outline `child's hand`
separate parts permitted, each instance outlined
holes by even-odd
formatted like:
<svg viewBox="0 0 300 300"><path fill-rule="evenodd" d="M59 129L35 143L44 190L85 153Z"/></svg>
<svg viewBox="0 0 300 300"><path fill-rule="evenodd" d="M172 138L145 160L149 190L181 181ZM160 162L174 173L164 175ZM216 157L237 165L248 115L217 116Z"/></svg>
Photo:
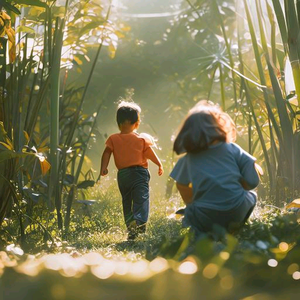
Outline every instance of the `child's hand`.
<svg viewBox="0 0 300 300"><path fill-rule="evenodd" d="M251 190L251 189L245 180L243 179L244 178L240 179L240 182L242 186L245 190Z"/></svg>
<svg viewBox="0 0 300 300"><path fill-rule="evenodd" d="M108 174L108 169L103 169L105 170L101 170L101 176L104 176Z"/></svg>
<svg viewBox="0 0 300 300"><path fill-rule="evenodd" d="M162 175L164 171L162 166L159 166L158 173L159 177L160 176Z"/></svg>

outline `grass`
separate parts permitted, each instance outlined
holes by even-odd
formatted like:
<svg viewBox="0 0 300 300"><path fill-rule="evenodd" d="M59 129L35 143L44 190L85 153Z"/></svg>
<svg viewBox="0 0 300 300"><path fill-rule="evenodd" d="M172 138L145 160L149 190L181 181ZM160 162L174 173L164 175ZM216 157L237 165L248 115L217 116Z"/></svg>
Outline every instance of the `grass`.
<svg viewBox="0 0 300 300"><path fill-rule="evenodd" d="M262 202L257 206L251 219L235 237L218 230L195 241L187 231L181 228L181 221L173 217L175 210L183 204L177 194L166 200L159 192L151 191L151 212L146 234L142 235L134 242L128 242L122 214L121 199L115 184L111 185L108 179L89 191L89 199L96 199L95 204L87 207L79 203L75 206L67 243L57 239L51 253L43 251L34 255L23 254L21 249L11 246L0 252L0 274L4 295L9 295L9 299L35 299L42 292L46 299L113 299L145 299L153 300L184 299L191 300L198 299L200 290L204 299L250 299L254 300L267 299L298 299L299 289L297 284L300 279L300 228L299 224L300 216L297 212L287 212Z"/></svg>
<svg viewBox="0 0 300 300"><path fill-rule="evenodd" d="M70 228L69 242L71 246L82 251L94 250L100 252L106 256L111 256L128 255L132 258L133 254L137 257L154 256L157 248L164 241L169 240L171 241L179 237L184 231L181 227L181 221L177 219L174 213L179 207L183 205L178 195L168 199L164 198L158 191L151 190L150 195L150 214L146 233L139 236L135 242L127 242L127 232L123 217L121 199L119 192L115 184L110 184L108 182L94 188L89 191L89 198L96 200L95 204L88 206L77 204L72 222Z"/></svg>

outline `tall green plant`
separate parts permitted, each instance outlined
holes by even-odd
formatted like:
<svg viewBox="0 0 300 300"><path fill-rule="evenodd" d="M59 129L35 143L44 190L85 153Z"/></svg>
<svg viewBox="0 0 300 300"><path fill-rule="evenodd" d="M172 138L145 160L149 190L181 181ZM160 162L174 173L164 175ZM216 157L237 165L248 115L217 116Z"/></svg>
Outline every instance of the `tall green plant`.
<svg viewBox="0 0 300 300"><path fill-rule="evenodd" d="M66 7L62 8L56 5L56 1L51 2L49 7L46 2L35 0L29 2L21 0L17 3L28 6L26 19L17 29L19 49L15 63L9 65L9 74L4 86L6 92L1 94L0 119L0 196L1 200L0 213L0 225L7 214L11 215L12 210L18 212L16 200L21 201L26 199L29 207L38 201L46 202L50 193L53 201L48 201L48 208L56 207L58 227L63 228L62 191L69 192L68 175L76 171L78 181L84 161L75 164L73 145L76 149L76 130L90 117L82 116L82 109L87 87L82 95L81 91L85 88L72 89L65 78L60 81L60 76L66 64L70 67L75 61L77 66L82 64L87 57L86 47L93 45L90 34L93 30L98 29L102 32L99 50L92 67L92 75L104 40L111 43L110 50L115 50L116 45L110 40L110 34L118 34L117 28L103 16L103 6L86 0L76 1L67 1ZM50 153L52 157L52 178L47 174L51 166L44 157ZM63 57L63 50L66 45L71 53L70 57ZM31 216L25 215L23 210L18 215L22 219L32 220ZM83 140L79 150L84 152L84 159L87 145ZM32 29L37 23L40 29L37 33ZM90 74L87 86L92 79ZM60 157L58 152L66 153ZM72 131L70 142L66 143L70 136ZM62 10L65 17L60 17ZM66 113L73 110L74 114ZM7 187L7 181L12 183ZM51 129L49 134L50 123Z"/></svg>
<svg viewBox="0 0 300 300"><path fill-rule="evenodd" d="M220 11L224 11L224 7L221 1L214 0L213 3L218 16L219 30L210 25L210 33L206 35L206 39L213 35L217 36L221 33L224 39L227 51L227 55L220 56L217 52L213 53L206 47L207 53L222 65L232 71L230 78L234 79L232 73L238 76L230 83L234 86L230 89L233 95L239 94L235 111L240 111L245 118L241 119L237 118L237 122L243 126L247 125L250 152L263 158L268 175L267 180L272 194L276 194L278 205L290 197L294 197L299 189L299 161L297 153L299 146L299 126L297 116L299 108L290 104L289 100L293 95L287 95L285 89L285 82L279 74L283 74L286 57L291 61L296 92L298 94L300 85L299 70L299 19L297 7L298 3L286 0L282 3L278 0L266 1L250 1L236 2L236 9L237 27L229 31L224 24L224 14L220 16ZM204 19L207 12L208 2L197 0L193 1L187 0L193 15L196 11L199 18ZM213 79L212 85L216 86L214 82L220 81L219 93L220 97L220 103L224 103L224 97L228 97L228 93L224 93L224 85L228 87L225 74L219 69L219 79ZM198 64L198 73L211 73L206 66ZM191 32L198 27L191 21L189 25ZM199 61L204 61L207 55L199 57ZM238 49L238 55L234 56L235 49ZM257 128L253 132L251 123Z"/></svg>

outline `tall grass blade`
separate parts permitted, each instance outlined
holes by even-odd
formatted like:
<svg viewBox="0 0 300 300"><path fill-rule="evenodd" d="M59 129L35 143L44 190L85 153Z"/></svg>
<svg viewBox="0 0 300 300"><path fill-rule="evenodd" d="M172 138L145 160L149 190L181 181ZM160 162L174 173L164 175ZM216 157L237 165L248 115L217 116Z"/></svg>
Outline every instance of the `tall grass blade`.
<svg viewBox="0 0 300 300"><path fill-rule="evenodd" d="M253 48L257 67L260 79L262 85L266 86L266 82L263 65L262 64L261 57L257 41L257 37L255 31L252 19L247 2L247 0L244 0L244 4L251 38ZM277 136L279 143L282 147L284 149L282 134L280 129L278 125L273 112L270 106L270 101L268 92L266 88L262 88L266 107L271 121ZM271 131L271 123L269 126ZM265 42L262 39L262 43ZM260 18L258 15L258 19Z"/></svg>
<svg viewBox="0 0 300 300"><path fill-rule="evenodd" d="M219 65L220 79L220 83L221 99L222 108L225 112L226 109L225 100L226 95L225 97L224 79L223 73L222 64Z"/></svg>
<svg viewBox="0 0 300 300"><path fill-rule="evenodd" d="M274 69L273 64L270 60L264 26L263 25L261 16L263 15L261 10L260 3L256 0L256 4L257 10L258 20L262 45L266 59L269 73L274 94L276 102L277 109L279 117L281 130L283 136L284 148L288 160L291 156L291 151L290 153L293 138L292 137L293 133L291 124L291 120L289 118L285 104L285 102L282 95L282 91L276 76Z"/></svg>
<svg viewBox="0 0 300 300"><path fill-rule="evenodd" d="M271 165L267 149L262 130L257 118L252 101L249 87L248 86L248 81L246 81L244 77L241 77L241 91L245 90L244 91L244 92L248 106L250 109L251 113L258 136L263 152L266 166L270 184L270 188L271 192L274 186L274 178L273 174L275 173ZM240 31L241 29L238 21L238 45L239 65L240 73L243 74L244 72L244 61L241 49ZM249 132L249 150L251 154L251 150L253 151L250 146L255 141L251 140L251 136Z"/></svg>
<svg viewBox="0 0 300 300"><path fill-rule="evenodd" d="M288 46L288 36L287 27L284 15L281 4L280 5L280 0L272 0L274 10L276 15L277 21L279 28L281 37L284 47L286 53L288 54L289 51Z"/></svg>

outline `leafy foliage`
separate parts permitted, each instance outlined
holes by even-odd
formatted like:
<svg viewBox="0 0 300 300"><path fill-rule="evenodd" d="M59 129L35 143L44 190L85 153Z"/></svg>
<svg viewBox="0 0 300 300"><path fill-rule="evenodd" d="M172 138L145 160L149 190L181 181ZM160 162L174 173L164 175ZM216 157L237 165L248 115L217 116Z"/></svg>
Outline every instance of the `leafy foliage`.
<svg viewBox="0 0 300 300"><path fill-rule="evenodd" d="M40 1L16 1L27 17L14 17L15 24L19 24L16 30L18 48L16 60L8 66L5 58L6 38L0 38L4 46L1 62L0 119L1 123L0 176L0 196L2 201L0 209L0 225L6 216L16 214L20 223L21 237L26 236L23 223L32 222L36 216L24 212L24 203L28 204L28 211L33 212L31 207L39 201L44 201L50 211L56 208L58 228L62 229L64 215L61 211L66 204L65 228L68 228L73 198L77 196L77 184L80 179L79 189L86 189L94 184L91 170L81 171L88 165L85 153L94 130L97 116L103 104L100 104L91 115L83 114L82 109L88 87L102 46L110 47L110 52L116 51L119 36L123 36L117 28L117 24L108 20L110 9L106 1L94 3L87 1L70 1L63 6L57 1L48 2ZM68 80L68 70L74 66L80 72L83 58L87 64L90 60L87 54L87 47L93 47L98 46L98 53L93 62L88 79L82 87L71 85ZM3 31L10 40L10 18L5 13L6 18L9 22Z"/></svg>

